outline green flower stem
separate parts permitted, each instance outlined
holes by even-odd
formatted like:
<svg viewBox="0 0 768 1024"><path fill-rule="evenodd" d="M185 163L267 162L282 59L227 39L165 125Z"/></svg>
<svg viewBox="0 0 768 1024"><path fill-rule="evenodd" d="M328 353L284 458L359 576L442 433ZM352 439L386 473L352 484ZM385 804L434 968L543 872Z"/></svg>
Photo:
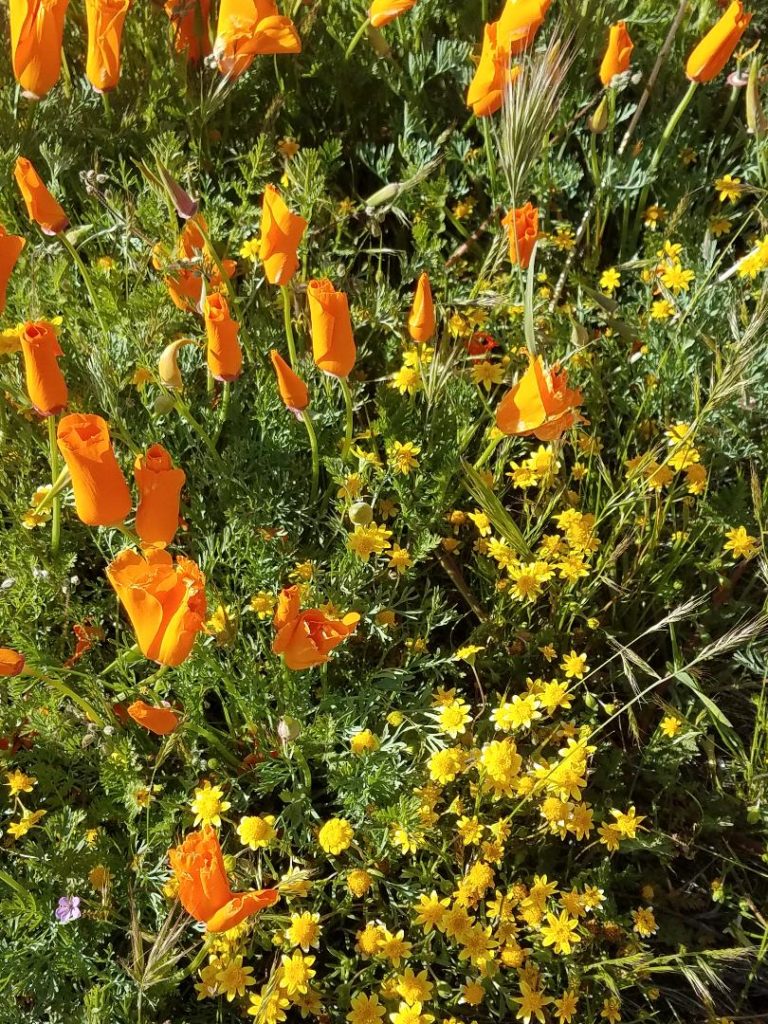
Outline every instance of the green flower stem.
<svg viewBox="0 0 768 1024"><path fill-rule="evenodd" d="M306 429L308 435L312 456L312 480L310 501L314 503L317 499L319 483L319 450L317 436L309 412L305 409L301 411L301 417Z"/></svg>
<svg viewBox="0 0 768 1024"><path fill-rule="evenodd" d="M110 348L109 339L109 333L103 317L90 274L82 259L64 232L60 232L57 236L68 253L78 270L88 293L90 301L100 326L108 352ZM111 397L120 393L120 385L114 375L110 361L106 358L102 364L110 380L110 396L107 400L110 408L110 417L117 426L120 433L134 454L138 454L140 450L132 438L119 412L118 408Z"/></svg>
<svg viewBox="0 0 768 1024"><path fill-rule="evenodd" d="M486 463L495 450L502 439L501 437L495 436L490 441L475 463L474 467L477 471Z"/></svg>
<svg viewBox="0 0 768 1024"><path fill-rule="evenodd" d="M33 676L36 681L44 684L62 696L68 698L85 714L88 719L101 727L105 726L105 721L92 704L66 684L44 672L26 665L24 671L24 677Z"/></svg>
<svg viewBox="0 0 768 1024"><path fill-rule="evenodd" d="M173 394L174 407L177 412L192 428L198 435L204 443L210 454L220 463L221 457L216 449L214 442L208 435L206 431L193 415L187 404L178 394Z"/></svg>
<svg viewBox="0 0 768 1024"><path fill-rule="evenodd" d="M349 58L361 39L370 23L370 19L366 18L357 31L349 44L345 53L345 60Z"/></svg>
<svg viewBox="0 0 768 1024"><path fill-rule="evenodd" d="M214 445L217 445L224 425L228 417L231 395L231 382L227 381L223 383L222 396L222 400L220 414L217 427L212 440Z"/></svg>
<svg viewBox="0 0 768 1024"><path fill-rule="evenodd" d="M687 91L669 121L665 129L654 153L648 171L647 180L640 197L636 213L635 228L635 236L639 230L640 222L647 203L649 192L662 158L669 142L678 124L691 102L696 92L698 86L698 82L691 82Z"/></svg>
<svg viewBox="0 0 768 1024"><path fill-rule="evenodd" d="M133 646L122 652L106 667L99 673L100 678L106 675L116 668L124 665L130 664L142 659L143 656L139 648L138 644L134 644Z"/></svg>
<svg viewBox="0 0 768 1024"><path fill-rule="evenodd" d="M49 456L51 472L52 490L56 487L60 475L59 460L56 431L56 416L48 415L47 421L49 448ZM52 498L52 515L51 550L53 555L57 554L60 546L61 524L61 499L58 493Z"/></svg>
<svg viewBox="0 0 768 1024"><path fill-rule="evenodd" d="M495 155L493 147L493 142L491 134L491 117L484 117L477 119L481 121L481 129L484 138L489 177L490 189L492 201L495 201L497 190Z"/></svg>
<svg viewBox="0 0 768 1024"><path fill-rule="evenodd" d="M68 468L64 465L59 472L57 477L53 482L51 490L47 492L41 501L31 510L36 514L41 512L51 506L54 500L63 490L69 483L71 479L70 473Z"/></svg>
<svg viewBox="0 0 768 1024"><path fill-rule="evenodd" d="M353 430L353 403L348 381L345 377L338 377L339 384L341 388L344 398L346 411L345 428L345 436L341 456L343 461L346 461L349 456L352 442Z"/></svg>
<svg viewBox="0 0 768 1024"><path fill-rule="evenodd" d="M297 363L297 356L291 318L291 300L290 291L287 285L280 285L282 298L285 332L291 366L295 371Z"/></svg>

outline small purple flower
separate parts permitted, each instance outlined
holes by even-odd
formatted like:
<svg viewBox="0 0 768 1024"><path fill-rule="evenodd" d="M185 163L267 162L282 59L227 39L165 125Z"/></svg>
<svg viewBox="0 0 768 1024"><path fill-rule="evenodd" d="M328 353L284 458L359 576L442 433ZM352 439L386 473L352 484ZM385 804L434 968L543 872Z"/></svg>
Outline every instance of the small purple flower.
<svg viewBox="0 0 768 1024"><path fill-rule="evenodd" d="M64 896L59 899L55 914L56 919L63 924L73 921L81 917L81 912L79 908L80 902L80 898L76 896L70 897Z"/></svg>

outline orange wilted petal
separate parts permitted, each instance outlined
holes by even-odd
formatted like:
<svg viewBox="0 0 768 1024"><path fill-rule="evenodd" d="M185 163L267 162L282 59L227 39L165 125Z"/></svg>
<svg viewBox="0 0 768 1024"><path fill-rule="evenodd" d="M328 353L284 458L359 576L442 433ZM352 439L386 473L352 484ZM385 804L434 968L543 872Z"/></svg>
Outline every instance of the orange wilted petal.
<svg viewBox="0 0 768 1024"><path fill-rule="evenodd" d="M127 714L138 724L157 735L167 735L175 731L179 724L179 715L169 707L157 706L150 705L142 700L136 700L127 709Z"/></svg>

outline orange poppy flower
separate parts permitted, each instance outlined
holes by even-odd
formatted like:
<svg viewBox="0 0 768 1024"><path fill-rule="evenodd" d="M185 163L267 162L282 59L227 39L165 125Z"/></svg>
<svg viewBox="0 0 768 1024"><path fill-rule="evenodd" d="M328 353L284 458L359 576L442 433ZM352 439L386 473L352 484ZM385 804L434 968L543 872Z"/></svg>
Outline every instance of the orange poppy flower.
<svg viewBox="0 0 768 1024"><path fill-rule="evenodd" d="M169 851L170 864L178 883L178 893L180 901L188 913L197 920L206 923L209 932L226 931L252 915L275 904L279 898L279 891L275 888L256 890L236 894L231 891L218 838L210 825L200 830L189 833L181 844Z"/></svg>
<svg viewBox="0 0 768 1024"><path fill-rule="evenodd" d="M171 543L178 527L179 515L180 493L186 479L184 470L173 467L171 456L161 444L152 444L144 455L138 455L135 460L134 471L139 497L135 523L135 528L143 545L167 545Z"/></svg>
<svg viewBox="0 0 768 1024"><path fill-rule="evenodd" d="M97 415L76 413L65 416L60 420L57 432L58 446L71 475L77 515L85 524L93 526L112 526L123 522L131 510L132 501L130 492L113 450L106 421Z"/></svg>
<svg viewBox="0 0 768 1024"><path fill-rule="evenodd" d="M86 75L94 90L101 93L114 89L118 82L120 74L121 41L124 23L131 0L86 0L86 11L88 30L88 46L86 66Z"/></svg>
<svg viewBox="0 0 768 1024"><path fill-rule="evenodd" d="M275 187L269 184L264 192L259 255L264 264L266 277L270 284L284 285L292 278L298 266L297 250L307 225L307 221L289 210Z"/></svg>
<svg viewBox="0 0 768 1024"><path fill-rule="evenodd" d="M497 43L502 50L513 56L523 52L533 41L546 16L552 0L507 0L497 24Z"/></svg>
<svg viewBox="0 0 768 1024"><path fill-rule="evenodd" d="M633 44L626 27L625 22L622 21L610 27L608 44L599 71L599 76L602 83L606 87L610 84L614 77L627 71L630 65Z"/></svg>
<svg viewBox="0 0 768 1024"><path fill-rule="evenodd" d="M213 258L200 228L207 234L207 222L201 213L186 220L177 244L177 256L182 265L174 266L173 272L164 279L174 304L184 312L199 312L205 282L208 292L219 290L223 283L219 268ZM232 279L238 265L232 260L224 259L219 262L227 278ZM162 246L156 246L153 252L153 265L159 270L163 265L164 250Z"/></svg>
<svg viewBox="0 0 768 1024"><path fill-rule="evenodd" d="M301 52L301 42L294 24L290 18L279 15L275 0L221 0L213 50L220 72L235 79L248 68L256 55L295 53Z"/></svg>
<svg viewBox="0 0 768 1024"><path fill-rule="evenodd" d="M538 237L538 210L528 201L523 207L511 209L501 222L508 232L509 240L509 255L511 263L525 269L529 266L534 246Z"/></svg>
<svg viewBox="0 0 768 1024"><path fill-rule="evenodd" d="M744 12L741 0L734 0L718 21L693 50L688 59L686 66L686 75L692 82L707 83L717 76L723 69L730 59L753 16Z"/></svg>
<svg viewBox="0 0 768 1024"><path fill-rule="evenodd" d="M167 735L175 731L179 724L179 715L169 707L149 705L142 700L137 700L127 708L127 713L133 721L157 735Z"/></svg>
<svg viewBox="0 0 768 1024"><path fill-rule="evenodd" d="M5 647L0 647L0 677L10 678L19 675L25 667L25 659L23 655L13 649Z"/></svg>
<svg viewBox="0 0 768 1024"><path fill-rule="evenodd" d="M414 342L427 342L435 333L436 323L431 288L429 278L426 273L422 273L419 277L408 322L408 328L410 336Z"/></svg>
<svg viewBox="0 0 768 1024"><path fill-rule="evenodd" d="M10 0L9 6L12 61L14 75L27 97L41 99L56 83L60 75L62 42L65 18L69 0Z"/></svg>
<svg viewBox="0 0 768 1024"><path fill-rule="evenodd" d="M546 369L541 358L529 356L529 367L513 388L507 392L497 408L496 425L506 435L522 436L531 434L541 441L550 441L560 437L565 430L583 420L576 409L583 403L580 391L567 388L567 373L558 366Z"/></svg>
<svg viewBox="0 0 768 1024"><path fill-rule="evenodd" d="M240 376L242 369L242 355L238 339L239 324L231 318L227 301L219 292L206 296L203 307L207 338L207 364L210 372L215 379L223 381L231 381Z"/></svg>
<svg viewBox="0 0 768 1024"><path fill-rule="evenodd" d="M485 24L482 50L479 62L467 93L467 104L477 117L490 116L501 108L506 89L515 82L521 72L520 66L509 68L510 55L508 50L499 46L497 41L498 23Z"/></svg>
<svg viewBox="0 0 768 1024"><path fill-rule="evenodd" d="M296 585L283 590L279 596L273 624L277 632L272 648L273 652L284 657L285 666L293 670L302 670L327 662L331 651L355 630L360 618L359 613L349 612L339 620L330 618L319 609L308 609L301 613L299 592Z"/></svg>
<svg viewBox="0 0 768 1024"><path fill-rule="evenodd" d="M307 386L285 361L276 350L271 350L270 355L277 378L279 392L282 399L287 408L296 413L300 412L308 406L309 402Z"/></svg>
<svg viewBox="0 0 768 1024"><path fill-rule="evenodd" d="M177 667L190 655L197 634L202 630L206 614L205 580L197 565L187 558L179 557L175 564L169 553L161 549L151 549L143 555L127 548L119 554L107 568L106 574L133 626L139 647L146 657L163 665Z"/></svg>
<svg viewBox="0 0 768 1024"><path fill-rule="evenodd" d="M347 296L343 293L335 290L328 279L316 280L309 281L307 292L309 304L314 359L318 367L325 372L338 377L347 377L355 365L356 351L349 312Z"/></svg>
<svg viewBox="0 0 768 1024"><path fill-rule="evenodd" d="M4 227L0 224L0 313L5 311L8 282L26 242L23 237L9 234Z"/></svg>
<svg viewBox="0 0 768 1024"><path fill-rule="evenodd" d="M187 61L197 62L212 52L209 27L210 11L210 0L165 0L164 9L172 24L174 35L174 45L177 52L186 54Z"/></svg>
<svg viewBox="0 0 768 1024"><path fill-rule="evenodd" d="M68 399L67 385L58 363L63 354L54 325L46 321L24 323L19 335L24 361L27 390L31 403L41 416L55 415L66 407Z"/></svg>
<svg viewBox="0 0 768 1024"><path fill-rule="evenodd" d="M377 28L382 27L411 9L415 6L416 0L373 0L368 12L368 17L371 25Z"/></svg>
<svg viewBox="0 0 768 1024"><path fill-rule="evenodd" d="M65 212L46 187L31 162L22 156L16 159L14 172L15 178L25 203L29 217L38 224L45 234L54 235L61 233L69 226L69 220Z"/></svg>

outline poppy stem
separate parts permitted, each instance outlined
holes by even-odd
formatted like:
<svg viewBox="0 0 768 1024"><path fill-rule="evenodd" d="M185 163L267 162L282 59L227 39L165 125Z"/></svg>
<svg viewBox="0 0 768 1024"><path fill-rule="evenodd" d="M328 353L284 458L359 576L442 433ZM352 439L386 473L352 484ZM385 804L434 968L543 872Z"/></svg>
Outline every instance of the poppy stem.
<svg viewBox="0 0 768 1024"><path fill-rule="evenodd" d="M653 155L647 174L647 179L637 207L634 228L634 236L637 236L648 198L649 192L663 155L672 136L679 122L693 98L699 83L692 80L687 91L669 120Z"/></svg>
<svg viewBox="0 0 768 1024"><path fill-rule="evenodd" d="M47 509L61 492L70 483L71 477L68 467L64 466L60 470L57 477L53 480L52 487L37 505L33 507L32 511L37 514Z"/></svg>
<svg viewBox="0 0 768 1024"><path fill-rule="evenodd" d="M215 445L202 426L195 418L187 405L179 395L174 395L174 406L178 414L187 422L203 441L210 454L220 463L221 457L216 449Z"/></svg>
<svg viewBox="0 0 768 1024"><path fill-rule="evenodd" d="M353 402L348 380L344 377L337 377L345 400L346 417L345 420L345 437L341 455L343 461L347 460L351 448L353 432Z"/></svg>
<svg viewBox="0 0 768 1024"><path fill-rule="evenodd" d="M490 441L475 463L474 467L477 471L486 463L495 450L502 438L494 436Z"/></svg>
<svg viewBox="0 0 768 1024"><path fill-rule="evenodd" d="M365 33L370 23L370 19L366 18L357 31L349 44L345 53L345 60L349 59L352 53Z"/></svg>
<svg viewBox="0 0 768 1024"><path fill-rule="evenodd" d="M223 383L222 396L222 400L220 414L218 424L213 437L213 445L217 445L224 425L227 419L228 415L231 396L231 383L227 381Z"/></svg>
<svg viewBox="0 0 768 1024"><path fill-rule="evenodd" d="M319 483L319 448L316 433L309 412L305 409L301 411L301 417L304 423L308 435L312 456L312 482L310 499L313 504L317 499Z"/></svg>
<svg viewBox="0 0 768 1024"><path fill-rule="evenodd" d="M56 432L56 417L52 415L47 417L47 421L52 488L52 493L59 481L60 471ZM59 495L55 494L52 500L52 515L51 548L53 556L58 553L60 543L61 527L61 500Z"/></svg>
<svg viewBox="0 0 768 1024"><path fill-rule="evenodd" d="M281 285L285 333L288 347L290 360L292 369L296 370L297 360L297 356L291 318L291 298L289 289L287 285Z"/></svg>
<svg viewBox="0 0 768 1024"><path fill-rule="evenodd" d="M106 357L110 350L110 336L101 311L90 274L79 254L63 230L57 236L73 261L84 283L89 296L90 302L100 326L106 348L103 354L105 358L100 360L100 364L111 385L111 395L107 396L111 418L118 426L119 432L134 453L138 453L139 449L133 440L112 397L120 393L121 389L119 383L115 377L110 360Z"/></svg>

